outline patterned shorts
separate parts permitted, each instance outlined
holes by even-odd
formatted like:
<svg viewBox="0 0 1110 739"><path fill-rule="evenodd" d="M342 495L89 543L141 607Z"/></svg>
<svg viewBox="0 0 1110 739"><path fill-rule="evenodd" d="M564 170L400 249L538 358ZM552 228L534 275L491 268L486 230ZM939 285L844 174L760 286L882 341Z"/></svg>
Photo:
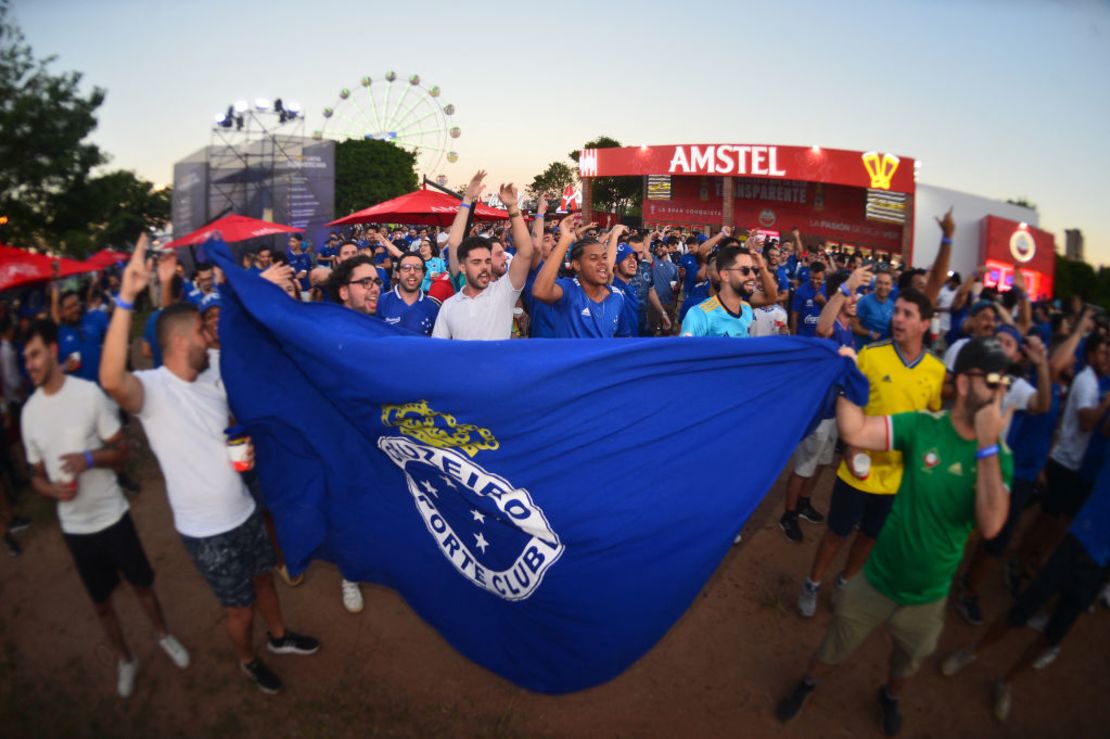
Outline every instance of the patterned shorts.
<svg viewBox="0 0 1110 739"><path fill-rule="evenodd" d="M245 607L253 604L255 597L253 578L267 572L276 566L276 556L262 521L260 512L257 507L243 524L229 531L209 537L197 538L181 535L182 540L194 563L223 607Z"/></svg>

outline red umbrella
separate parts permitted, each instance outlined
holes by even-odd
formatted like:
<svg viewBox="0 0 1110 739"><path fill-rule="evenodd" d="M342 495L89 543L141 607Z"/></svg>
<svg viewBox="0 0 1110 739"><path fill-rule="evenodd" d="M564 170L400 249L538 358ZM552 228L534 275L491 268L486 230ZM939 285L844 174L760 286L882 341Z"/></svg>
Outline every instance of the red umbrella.
<svg viewBox="0 0 1110 739"><path fill-rule="evenodd" d="M99 268L79 261L65 258L58 259L40 254L33 254L22 249L0 245L0 290L7 290L21 285L75 275L97 270ZM59 265L56 273L54 264Z"/></svg>
<svg viewBox="0 0 1110 739"><path fill-rule="evenodd" d="M219 219L198 230L169 242L164 248L174 248L202 244L218 231L225 242L229 243L281 233L301 232L305 229L277 224L235 214L230 214Z"/></svg>
<svg viewBox="0 0 1110 739"><path fill-rule="evenodd" d="M363 223L397 223L418 225L450 226L459 208L459 199L455 196L429 189L421 189L351 214L331 222L329 226ZM475 203L474 217L478 220L508 220L507 211L495 209L480 203Z"/></svg>
<svg viewBox="0 0 1110 739"><path fill-rule="evenodd" d="M107 249L103 249L86 259L85 263L99 270L130 259L130 254Z"/></svg>

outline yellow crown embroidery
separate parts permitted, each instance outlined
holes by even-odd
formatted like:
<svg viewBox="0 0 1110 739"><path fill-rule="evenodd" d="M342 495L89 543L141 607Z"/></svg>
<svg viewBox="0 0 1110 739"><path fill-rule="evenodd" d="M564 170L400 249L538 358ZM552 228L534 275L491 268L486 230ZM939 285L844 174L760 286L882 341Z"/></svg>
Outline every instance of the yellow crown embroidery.
<svg viewBox="0 0 1110 739"><path fill-rule="evenodd" d="M897 156L890 154L881 154L877 152L867 152L862 155L862 160L871 180L870 187L876 189L890 190L891 182L900 162Z"/></svg>
<svg viewBox="0 0 1110 739"><path fill-rule="evenodd" d="M480 450L494 450L499 447L499 443L490 430L470 424L459 424L454 416L437 412L429 408L427 400L399 405L382 405L382 422L387 426L398 428L401 433L438 448L458 448L473 458Z"/></svg>

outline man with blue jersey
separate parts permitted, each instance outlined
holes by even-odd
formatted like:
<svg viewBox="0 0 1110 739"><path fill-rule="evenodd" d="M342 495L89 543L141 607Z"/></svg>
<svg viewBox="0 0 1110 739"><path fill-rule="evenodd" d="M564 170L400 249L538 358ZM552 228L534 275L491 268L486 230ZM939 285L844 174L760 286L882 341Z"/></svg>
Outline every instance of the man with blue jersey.
<svg viewBox="0 0 1110 739"><path fill-rule="evenodd" d="M51 317L58 326L59 354L65 373L93 382L98 382L98 372L103 342L107 328L103 315L96 311L84 311L77 293L70 291L60 294L56 284L51 290Z"/></svg>
<svg viewBox="0 0 1110 739"><path fill-rule="evenodd" d="M825 266L821 261L814 261L808 268L808 279L798 287L792 300L790 317L791 331L795 335L812 337L816 335L816 325L823 307L827 300L823 284L824 280Z"/></svg>
<svg viewBox="0 0 1110 739"><path fill-rule="evenodd" d="M752 305L771 304L778 301L777 291L773 274L765 268L760 254L750 252L744 247L729 245L719 251L717 257L717 272L720 278L720 285L717 295L706 300L691 309L684 319L680 333L684 336L715 336L748 337L754 318ZM754 296L758 279L761 283L763 291L759 296Z"/></svg>
<svg viewBox="0 0 1110 739"><path fill-rule="evenodd" d="M185 299L197 307L201 313L211 304L219 301L219 293L214 281L214 270L212 264L201 262L196 265L193 283L193 289L185 294Z"/></svg>
<svg viewBox="0 0 1110 739"><path fill-rule="evenodd" d="M576 242L571 252L571 264L575 278L557 278L559 267L575 235L573 227L560 228L560 239L537 276L533 288L534 299L552 306L555 338L599 338L628 337L633 334L625 312L625 295L619 288L609 287L612 265L616 255L616 242L627 228L617 224L609 234L610 250L594 239L584 238ZM577 216L571 216L572 224Z"/></svg>
<svg viewBox="0 0 1110 739"><path fill-rule="evenodd" d="M287 261L294 271L294 276L302 292L308 292L311 288L309 274L313 268L311 255L303 249L303 236L299 234L291 234L288 242Z"/></svg>
<svg viewBox="0 0 1110 739"><path fill-rule="evenodd" d="M861 347L871 342L889 339L895 301L892 295L893 277L889 272L881 271L874 278L875 288L873 292L860 299L857 306L857 318L852 322L854 333L858 336L857 345Z"/></svg>
<svg viewBox="0 0 1110 739"><path fill-rule="evenodd" d="M779 524L787 538L799 544L804 540L798 520L819 524L826 519L812 506L810 497L824 467L832 464L838 438L835 415L829 414L800 444L795 454L794 467L787 485L785 510ZM870 283L873 275L868 267L856 269L850 275L840 272L830 275L827 286L831 296L821 312L816 329L816 336L834 340L840 347L855 348L854 336L851 329L851 322L855 318L859 287Z"/></svg>
<svg viewBox="0 0 1110 739"><path fill-rule="evenodd" d="M420 288L424 275L425 267L423 259L416 253L406 253L399 259L397 269L399 277L396 287L380 296L376 312L387 324L396 325L430 337L440 306L437 300L426 295Z"/></svg>

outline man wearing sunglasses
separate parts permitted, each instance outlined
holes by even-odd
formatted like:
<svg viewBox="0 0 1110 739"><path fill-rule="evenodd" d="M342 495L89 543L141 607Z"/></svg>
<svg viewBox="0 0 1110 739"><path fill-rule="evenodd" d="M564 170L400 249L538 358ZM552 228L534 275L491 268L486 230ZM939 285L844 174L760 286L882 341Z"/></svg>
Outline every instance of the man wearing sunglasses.
<svg viewBox="0 0 1110 739"><path fill-rule="evenodd" d="M770 270L764 269L762 257L740 246L731 244L720 249L717 256L717 272L720 278L718 293L690 309L682 322L681 336L715 336L748 337L754 320L753 305L768 305L777 302L778 298L774 275ZM756 296L757 281L761 283L763 292Z"/></svg>
<svg viewBox="0 0 1110 739"><path fill-rule="evenodd" d="M998 534L1007 519L1013 458L1001 435L1013 411L1003 411L1002 402L1009 359L996 338L977 338L965 345L956 362L956 404L949 413L908 412L885 416L870 416L842 396L837 405L838 430L847 445L876 452L898 450L904 459L902 480L893 509L861 576L848 582L837 601L834 617L800 684L777 707L777 717L784 722L794 717L823 677L861 646L876 628L885 624L893 643L888 679L878 696L884 733L893 737L902 728L899 695L922 661L935 650L943 626L946 598L963 553L965 541L975 526L987 539ZM853 355L851 349L841 349L842 354Z"/></svg>
<svg viewBox="0 0 1110 739"><path fill-rule="evenodd" d="M425 294L420 288L425 274L425 262L418 253L407 253L400 257L397 268L398 280L394 289L385 293L378 302L378 314L387 324L396 325L430 337L440 306L439 302Z"/></svg>

